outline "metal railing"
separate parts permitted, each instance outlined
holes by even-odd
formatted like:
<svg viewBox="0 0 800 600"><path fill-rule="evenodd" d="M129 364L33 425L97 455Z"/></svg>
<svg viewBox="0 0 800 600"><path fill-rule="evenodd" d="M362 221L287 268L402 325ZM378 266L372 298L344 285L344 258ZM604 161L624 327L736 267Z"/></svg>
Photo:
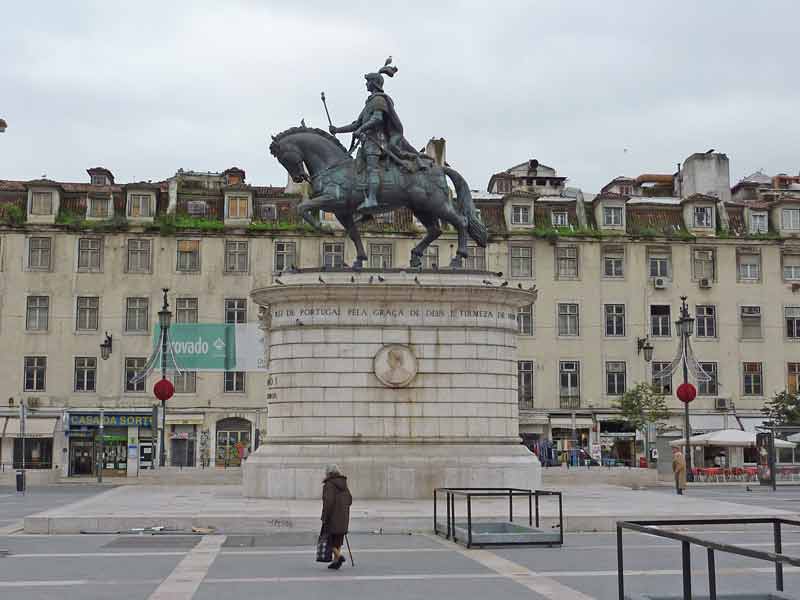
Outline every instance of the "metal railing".
<svg viewBox="0 0 800 600"><path fill-rule="evenodd" d="M514 523L514 498L521 497L528 497L528 526L540 527L540 520L539 497L544 496L554 496L558 498L558 524L559 538L558 545L563 545L563 512L562 493L554 491L522 489L514 488L435 488L433 496L434 503L433 512L434 531L435 535L445 534L446 539L452 539L456 543L456 496L462 497L466 500L467 533L466 547L470 548L473 543L473 531L472 502L473 498L508 498L508 518L510 523ZM439 530L437 507L439 494L444 494L446 502L446 530ZM502 545L501 543L487 542L480 545ZM547 545L553 545L554 541L539 543Z"/></svg>
<svg viewBox="0 0 800 600"><path fill-rule="evenodd" d="M617 544L618 594L619 600L625 600L624 589L623 530L626 529L643 534L677 540L681 542L682 558L682 580L684 600L692 600L691 565L691 544L707 548L709 600L717 600L716 571L715 551L773 562L775 566L776 591L784 591L783 563L800 567L800 557L789 556L782 553L782 539L781 524L800 526L800 520L777 518L722 518L718 519L618 521L616 526ZM661 529L666 526L709 525L744 525L747 524L771 524L773 528L773 552L755 550L747 547L721 543L700 538L694 535Z"/></svg>
<svg viewBox="0 0 800 600"><path fill-rule="evenodd" d="M580 409L580 396L560 396L559 401L559 409Z"/></svg>

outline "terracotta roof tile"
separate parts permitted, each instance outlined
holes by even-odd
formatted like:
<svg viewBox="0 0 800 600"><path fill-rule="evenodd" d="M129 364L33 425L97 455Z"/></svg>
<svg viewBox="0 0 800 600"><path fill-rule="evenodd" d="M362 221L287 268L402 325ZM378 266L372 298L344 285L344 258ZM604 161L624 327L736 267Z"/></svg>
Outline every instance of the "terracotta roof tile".
<svg viewBox="0 0 800 600"><path fill-rule="evenodd" d="M670 235L680 231L685 231L682 211L681 207L655 206L638 205L635 209L629 208L627 214L627 233L635 235L643 230L653 230L659 234Z"/></svg>

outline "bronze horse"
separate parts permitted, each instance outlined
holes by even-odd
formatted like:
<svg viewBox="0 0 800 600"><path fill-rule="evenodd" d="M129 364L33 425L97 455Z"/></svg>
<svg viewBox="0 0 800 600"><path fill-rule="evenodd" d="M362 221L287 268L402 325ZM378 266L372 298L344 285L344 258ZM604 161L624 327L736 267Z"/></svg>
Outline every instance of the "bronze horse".
<svg viewBox="0 0 800 600"><path fill-rule="evenodd" d="M301 126L291 128L273 137L269 150L286 169L294 182L310 181L313 196L298 205L298 210L304 219L315 229L323 231L318 218L320 210L333 213L342 225L355 245L358 254L352 268L359 271L367 257L357 226L356 209L365 197L363 177L358 177L356 162L336 138L325 131ZM468 235L480 246L486 247L488 235L487 229L477 216L467 182L459 173L448 167L432 166L413 172L403 169L386 157L387 167L383 169L378 212L386 212L406 206L427 230L426 235L411 251L410 267L420 268L426 248L442 234L440 220L450 224L458 231L458 249L450 264L450 268L461 268L466 257ZM446 176L452 180L456 190L455 201L450 200Z"/></svg>

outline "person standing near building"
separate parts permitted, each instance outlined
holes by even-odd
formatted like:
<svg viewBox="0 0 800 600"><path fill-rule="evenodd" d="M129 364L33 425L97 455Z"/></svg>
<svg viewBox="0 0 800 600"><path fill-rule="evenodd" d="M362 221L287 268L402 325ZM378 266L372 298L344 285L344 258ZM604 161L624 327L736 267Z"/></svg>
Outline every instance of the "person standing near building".
<svg viewBox="0 0 800 600"><path fill-rule="evenodd" d="M676 488L676 492L678 495L682 495L687 486L686 471L686 464L684 456L678 447L673 448L672 464L672 468L675 480Z"/></svg>
<svg viewBox="0 0 800 600"><path fill-rule="evenodd" d="M328 465L325 470L326 474L323 484L323 491L322 496L323 504L321 520L323 533L328 535L333 554L333 561L327 566L331 569L339 569L345 560L341 550L344 538L348 531L350 508L352 501L352 496L347 485L347 478L340 473L337 465Z"/></svg>

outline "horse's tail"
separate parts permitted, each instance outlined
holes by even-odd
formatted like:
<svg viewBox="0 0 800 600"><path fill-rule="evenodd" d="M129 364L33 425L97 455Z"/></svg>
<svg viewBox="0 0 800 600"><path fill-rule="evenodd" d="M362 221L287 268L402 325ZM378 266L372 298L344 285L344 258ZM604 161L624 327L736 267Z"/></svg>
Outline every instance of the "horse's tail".
<svg viewBox="0 0 800 600"><path fill-rule="evenodd" d="M481 247L486 247L488 240L488 231L486 227L477 216L476 211L468 184L458 172L451 168L445 166L443 169L445 173L452 181L455 187L457 195L456 204L460 211L467 219L467 225L468 233L473 240Z"/></svg>

